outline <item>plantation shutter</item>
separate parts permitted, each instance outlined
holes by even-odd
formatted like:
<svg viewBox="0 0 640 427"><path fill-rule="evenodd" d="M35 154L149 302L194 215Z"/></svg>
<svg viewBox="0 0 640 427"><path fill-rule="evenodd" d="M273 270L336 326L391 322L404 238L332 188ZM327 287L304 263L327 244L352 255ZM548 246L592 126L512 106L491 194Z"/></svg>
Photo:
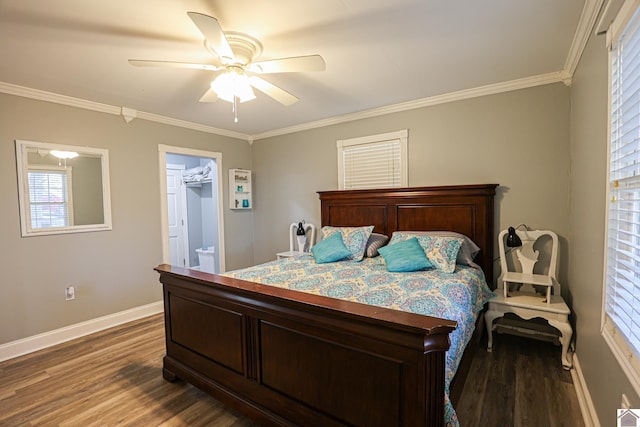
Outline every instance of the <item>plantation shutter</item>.
<svg viewBox="0 0 640 427"><path fill-rule="evenodd" d="M626 28L612 48L611 57L611 129L609 184L609 197L605 310L618 332L624 336L636 355L636 361L640 352L640 29L640 16L636 10Z"/></svg>
<svg viewBox="0 0 640 427"><path fill-rule="evenodd" d="M31 221L31 228L45 228L66 226L70 226L68 182L68 176L66 171L29 170L28 174L30 215Z"/></svg>
<svg viewBox="0 0 640 427"><path fill-rule="evenodd" d="M407 186L406 131L342 141L338 141L338 155L340 188L346 190L377 188L390 188Z"/></svg>

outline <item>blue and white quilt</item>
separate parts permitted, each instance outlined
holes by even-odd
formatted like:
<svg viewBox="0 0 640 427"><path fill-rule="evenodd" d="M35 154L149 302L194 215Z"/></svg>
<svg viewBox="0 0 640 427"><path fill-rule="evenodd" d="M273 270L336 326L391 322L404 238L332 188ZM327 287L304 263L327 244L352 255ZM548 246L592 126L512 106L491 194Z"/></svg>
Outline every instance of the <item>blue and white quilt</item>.
<svg viewBox="0 0 640 427"><path fill-rule="evenodd" d="M450 383L455 374L465 348L474 331L476 318L486 302L494 295L487 285L481 269L457 264L454 273L447 273L437 270L397 273L388 273L382 257L366 258L362 261L343 261L318 265L310 255L296 258L288 258L222 274L226 276L263 284L377 306L457 321L458 326L450 335L451 345L446 357L446 369L445 426L458 426L459 422L448 396Z"/></svg>

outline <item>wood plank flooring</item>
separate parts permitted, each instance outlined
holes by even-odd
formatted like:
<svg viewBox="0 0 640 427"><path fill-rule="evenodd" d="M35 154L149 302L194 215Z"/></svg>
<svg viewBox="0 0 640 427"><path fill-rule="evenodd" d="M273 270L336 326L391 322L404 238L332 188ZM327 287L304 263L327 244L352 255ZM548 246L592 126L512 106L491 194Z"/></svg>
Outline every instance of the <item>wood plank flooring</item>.
<svg viewBox="0 0 640 427"><path fill-rule="evenodd" d="M169 383L162 378L161 365L164 352L163 316L155 315L47 349L0 363L0 426L13 426L255 426L251 421L230 410L214 399L185 382ZM495 335L493 353L480 350L473 361L472 370L457 410L462 426L584 426L569 372L563 371L560 362L560 349L550 344L507 335Z"/></svg>
<svg viewBox="0 0 640 427"><path fill-rule="evenodd" d="M536 427L548 426L583 427L584 423L570 372L563 369L561 363L561 348L551 343L513 335L494 333L492 353L486 352L486 336L481 343L481 349L474 357L468 378L456 410L461 426L466 427L495 426Z"/></svg>

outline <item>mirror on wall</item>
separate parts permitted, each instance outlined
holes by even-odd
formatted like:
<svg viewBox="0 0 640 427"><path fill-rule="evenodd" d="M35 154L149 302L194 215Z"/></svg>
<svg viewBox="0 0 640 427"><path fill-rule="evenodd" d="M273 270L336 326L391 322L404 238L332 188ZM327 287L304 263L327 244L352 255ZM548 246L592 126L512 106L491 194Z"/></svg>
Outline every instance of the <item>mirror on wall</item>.
<svg viewBox="0 0 640 427"><path fill-rule="evenodd" d="M16 140L16 152L22 237L41 235L112 230L110 201L108 151L103 149L20 140Z"/></svg>

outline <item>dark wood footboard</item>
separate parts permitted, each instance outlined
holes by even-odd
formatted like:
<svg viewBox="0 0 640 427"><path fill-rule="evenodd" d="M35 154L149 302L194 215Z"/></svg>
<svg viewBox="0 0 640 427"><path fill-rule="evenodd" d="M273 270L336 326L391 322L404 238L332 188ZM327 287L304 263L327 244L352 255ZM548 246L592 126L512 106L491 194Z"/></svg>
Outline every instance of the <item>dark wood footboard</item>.
<svg viewBox="0 0 640 427"><path fill-rule="evenodd" d="M455 322L297 292L166 265L157 267L164 290L167 355L164 359L164 377L170 380L184 379L209 393L229 406L244 413L265 425L293 425L316 426L349 425L372 426L441 426L444 418L445 353L449 346L449 333L457 327Z"/></svg>

